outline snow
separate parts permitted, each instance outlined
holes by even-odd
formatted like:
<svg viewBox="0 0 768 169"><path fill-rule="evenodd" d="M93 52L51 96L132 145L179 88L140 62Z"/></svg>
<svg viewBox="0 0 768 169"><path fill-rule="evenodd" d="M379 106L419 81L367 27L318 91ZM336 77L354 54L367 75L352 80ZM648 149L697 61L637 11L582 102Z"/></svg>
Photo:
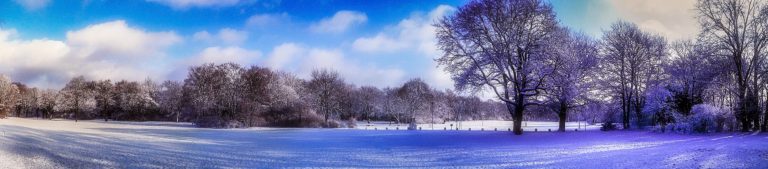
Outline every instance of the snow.
<svg viewBox="0 0 768 169"><path fill-rule="evenodd" d="M474 121L463 121L459 122L453 121L449 121L443 124L439 123L433 124L419 124L416 126L421 127L421 130L457 130L476 131L493 131L494 129L497 131L510 131L514 123L512 121L492 120L476 120ZM365 121L358 121L355 129L372 130L406 130L409 124L392 124L386 121L372 121L369 123ZM543 132L551 130L552 132L557 131L558 127L558 122L523 121L523 131L536 131ZM566 131L575 131L576 128L580 131L589 130L600 130L600 124L587 125L587 123L582 121L583 122L566 122Z"/></svg>
<svg viewBox="0 0 768 169"><path fill-rule="evenodd" d="M329 129L290 129L280 128L212 129L195 128L189 123L155 122L120 122L52 120L10 118L0 120L0 168L267 168L324 167L380 168L385 167L420 168L685 168L768 168L768 136L764 133L753 135L749 133L725 133L702 135L663 134L644 131L618 131L604 132L591 130L582 132L528 132L521 136L515 136L506 131L432 131ZM530 122L529 126L546 125L546 122ZM482 125L487 125L495 123L486 121ZM467 127L474 122L466 122Z"/></svg>

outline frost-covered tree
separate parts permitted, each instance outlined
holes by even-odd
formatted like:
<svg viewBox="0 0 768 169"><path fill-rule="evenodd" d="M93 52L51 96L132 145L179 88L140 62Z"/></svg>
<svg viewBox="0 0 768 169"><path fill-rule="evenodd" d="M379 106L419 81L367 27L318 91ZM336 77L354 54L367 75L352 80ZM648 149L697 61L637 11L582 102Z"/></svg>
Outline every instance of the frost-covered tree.
<svg viewBox="0 0 768 169"><path fill-rule="evenodd" d="M768 18L768 2L761 0L699 0L696 5L697 16L702 29L700 36L708 43L714 44L719 55L727 58L731 76L736 85L736 105L735 113L741 124L741 130L745 132L759 125L759 93L761 86L765 85L764 77L767 73L762 65L765 65L768 52Z"/></svg>
<svg viewBox="0 0 768 169"><path fill-rule="evenodd" d="M94 96L96 103L97 111L100 116L106 121L110 118L112 118L112 114L115 110L114 108L115 102L113 99L114 92L113 83L109 80L102 80L93 82L93 86Z"/></svg>
<svg viewBox="0 0 768 169"><path fill-rule="evenodd" d="M672 60L665 70L670 76L667 82L671 87L674 97L674 106L677 111L686 115L689 113L693 105L703 103L703 99L706 89L712 84L715 77L721 75L724 68L718 63L722 62L716 57L715 52L712 47L704 43L686 40L677 42L672 45Z"/></svg>
<svg viewBox="0 0 768 169"><path fill-rule="evenodd" d="M425 114L433 112L428 112L433 104L434 103L430 103L433 98L432 91L430 87L420 79L416 78L417 79L412 79L403 84L399 89L397 93L398 97L403 100L404 107L408 118L406 122L409 123L413 122L418 115Z"/></svg>
<svg viewBox="0 0 768 169"><path fill-rule="evenodd" d="M261 113L267 111L272 101L269 96L271 91L270 84L277 81L278 76L269 69L255 66L252 66L245 70L242 75L240 85L243 85L239 88L243 95L243 104L245 108L242 113L241 118L247 126L252 126L256 125L256 117Z"/></svg>
<svg viewBox="0 0 768 169"><path fill-rule="evenodd" d="M558 25L552 6L540 0L474 0L458 8L458 12L440 19L435 25L438 42L438 46L445 54L436 61L450 72L458 90L489 88L499 100L505 103L514 120L513 128L516 135L522 134L522 122L523 114L527 106L536 104L534 97L539 95L542 89L544 80L552 71L552 65L546 63L552 51L552 45Z"/></svg>
<svg viewBox="0 0 768 169"><path fill-rule="evenodd" d="M183 85L177 81L167 80L161 84L159 92L159 98L157 101L159 106L162 111L166 113L168 117L174 118L176 122L179 122L181 118L181 115L184 104L184 100Z"/></svg>
<svg viewBox="0 0 768 169"><path fill-rule="evenodd" d="M560 39L557 52L551 58L551 63L555 65L554 71L550 77L548 77L546 85L547 90L544 95L547 99L547 106L558 114L559 124L558 130L564 132L565 130L565 124L569 112L572 108L586 104L588 99L587 94L593 88L596 79L591 77L597 68L598 62L598 51L597 42L586 35L578 33L573 33L566 29L562 29L560 33Z"/></svg>
<svg viewBox="0 0 768 169"><path fill-rule="evenodd" d="M41 114L41 118L47 118L52 119L54 114L54 112L56 105L56 100L58 92L56 90L50 89L45 89L47 90L42 90L40 93L40 98L38 99L38 103Z"/></svg>
<svg viewBox="0 0 768 169"><path fill-rule="evenodd" d="M89 82L82 76L77 76L79 77L72 78L59 93L56 105L58 107L58 111L69 112L72 117L76 121L82 118L88 118L92 116L92 112L96 106L93 97L94 92L91 90Z"/></svg>
<svg viewBox="0 0 768 169"><path fill-rule="evenodd" d="M382 90L375 87L369 86L360 87L359 91L361 104L362 104L361 109L362 114L361 118L370 121L374 117L379 118L383 112L383 103L385 98L385 94Z"/></svg>
<svg viewBox="0 0 768 169"><path fill-rule="evenodd" d="M283 72L274 72L277 77L275 81L270 82L268 85L269 90L268 95L270 101L268 111L264 114L261 115L266 125L277 126L302 127L320 127L326 125L321 117L316 114L316 110L313 109L316 104L314 104L315 98L313 93L307 86L307 82L304 80L299 78L292 74Z"/></svg>
<svg viewBox="0 0 768 169"><path fill-rule="evenodd" d="M318 70L314 70L311 75L311 79L308 83L308 88L311 92L315 99L313 104L318 112L324 115L325 126L330 126L329 120L334 117L338 115L341 110L340 100L343 95L342 91L344 90L345 84L344 82L337 72L331 70L325 69Z"/></svg>
<svg viewBox="0 0 768 169"><path fill-rule="evenodd" d="M10 78L4 75L0 74L0 118L4 118L10 114L15 106L18 102L20 98L19 90L16 85L13 85Z"/></svg>
<svg viewBox="0 0 768 169"><path fill-rule="evenodd" d="M39 116L39 111L37 101L39 98L39 90L36 88L31 88L26 85L19 82L14 82L13 85L15 85L19 92L19 98L14 110L17 117L32 117Z"/></svg>
<svg viewBox="0 0 768 169"><path fill-rule="evenodd" d="M652 125L658 124L663 133L664 132L668 123L672 123L674 113L678 113L673 109L672 101L673 103L673 94L668 90L662 87L655 87L649 90L646 94L646 102L643 111L646 117L650 117L652 120Z"/></svg>
<svg viewBox="0 0 768 169"><path fill-rule="evenodd" d="M113 91L112 99L114 102L114 111L112 114L113 118L120 120L127 120L134 119L139 117L138 113L140 104L141 97L139 97L141 92L140 85L136 82L122 80L115 83Z"/></svg>
<svg viewBox="0 0 768 169"><path fill-rule="evenodd" d="M399 123L404 120L403 116L403 112L407 111L406 110L404 102L402 98L397 96L399 95L397 94L400 88L384 88L383 91L385 93L385 97L382 105L383 107L383 111L391 121L394 121L395 123Z"/></svg>
<svg viewBox="0 0 768 169"><path fill-rule="evenodd" d="M619 21L611 25L611 28L604 32L600 49L601 51L601 67L603 70L601 76L606 89L614 95L615 100L619 102L624 130L630 128L630 118L634 112L635 118L638 125L643 125L642 109L645 103L645 91L650 87L654 86L662 77L662 65L666 57L666 41L663 37L642 31L636 24L623 21Z"/></svg>
<svg viewBox="0 0 768 169"><path fill-rule="evenodd" d="M187 78L184 82L184 91L187 92L191 107L195 113L194 121L198 126L205 127L239 127L242 125L236 119L239 113L241 100L240 93L237 89L243 70L238 64L231 63L217 65L211 64L206 64L190 68Z"/></svg>

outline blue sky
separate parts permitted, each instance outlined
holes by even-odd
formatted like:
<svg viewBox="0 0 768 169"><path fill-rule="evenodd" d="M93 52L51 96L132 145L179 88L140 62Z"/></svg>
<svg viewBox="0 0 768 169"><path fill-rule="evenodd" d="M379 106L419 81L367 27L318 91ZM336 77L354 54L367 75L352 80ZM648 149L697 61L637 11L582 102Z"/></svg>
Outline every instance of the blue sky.
<svg viewBox="0 0 768 169"><path fill-rule="evenodd" d="M436 88L452 88L452 83L446 74L432 60L441 54L435 47L431 24L437 18L449 14L467 1L463 0L433 1L428 0L418 1L384 0L378 1L340 0L257 0L78 0L64 1L42 0L13 0L0 2L0 44L0 74L10 75L11 79L41 87L61 87L72 76L83 75L90 79L142 80L148 77L157 80L183 80L188 66L208 62L236 62L242 65L257 65L293 73L305 79L313 68L335 68L351 83L382 87L398 85L411 78L422 78ZM680 24L691 11L679 10L691 5L690 0L668 3L666 7L652 1L629 0L625 1L593 0L550 0L562 24L577 30L599 37L601 30L617 19L632 21L647 29L666 35L676 36L691 29L690 23ZM671 15L680 17L663 17Z"/></svg>

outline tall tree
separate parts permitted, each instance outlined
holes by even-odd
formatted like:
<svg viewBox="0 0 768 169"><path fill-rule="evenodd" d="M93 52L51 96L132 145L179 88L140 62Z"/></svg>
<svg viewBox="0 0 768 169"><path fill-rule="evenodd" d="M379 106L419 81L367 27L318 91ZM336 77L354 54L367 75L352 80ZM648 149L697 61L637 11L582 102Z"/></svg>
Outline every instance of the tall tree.
<svg viewBox="0 0 768 169"><path fill-rule="evenodd" d="M613 92L620 102L623 127L625 129L630 128L630 118L634 112L637 125L643 125L644 119L642 112L645 102L645 91L657 83L662 77L662 67L661 65L666 57L666 41L663 37L642 31L637 25L628 22L620 21L613 24L609 30L604 33L601 47L603 76L604 84Z"/></svg>
<svg viewBox="0 0 768 169"><path fill-rule="evenodd" d="M0 118L5 118L13 109L18 102L20 98L19 90L18 90L17 86L12 84L10 78L4 75L0 74Z"/></svg>
<svg viewBox="0 0 768 169"><path fill-rule="evenodd" d="M41 113L41 118L47 118L52 119L54 114L54 109L56 106L57 91L56 91L52 89L47 89L41 91L40 99L38 99Z"/></svg>
<svg viewBox="0 0 768 169"><path fill-rule="evenodd" d="M547 97L549 107L557 113L559 121L558 131L565 132L565 123L567 119L569 111L573 108L587 103L587 93L592 89L596 79L592 77L598 65L598 51L597 42L586 35L577 33L573 33L564 28L561 33L561 42L559 42L558 52L551 59L556 68L553 74L547 79L547 90L544 96Z"/></svg>
<svg viewBox="0 0 768 169"><path fill-rule="evenodd" d="M239 127L237 117L240 112L241 95L237 89L243 70L238 64L231 63L217 65L211 64L206 64L190 68L188 76L184 83L185 92L188 92L191 105L195 113L195 117L194 121L198 126L207 127Z"/></svg>
<svg viewBox="0 0 768 169"><path fill-rule="evenodd" d="M257 125L256 124L253 118L266 111L273 102L272 97L270 97L271 85L272 83L276 83L278 76L269 69L255 66L252 66L244 71L241 78L242 81L240 89L244 97L244 106L247 107L243 114L244 123L249 126Z"/></svg>
<svg viewBox="0 0 768 169"><path fill-rule="evenodd" d="M60 110L63 111L71 112L76 122L81 118L88 116L90 116L90 111L94 108L93 99L93 91L89 87L89 82L82 76L77 76L79 77L72 78L59 93L59 98L56 105L60 106Z"/></svg>
<svg viewBox="0 0 768 169"><path fill-rule="evenodd" d="M184 105L184 99L183 86L180 82L168 80L162 83L160 88L159 95L158 103L161 109L165 112L177 122L179 122L181 117L181 112Z"/></svg>
<svg viewBox="0 0 768 169"><path fill-rule="evenodd" d="M325 69L318 70L314 70L311 75L312 77L308 83L308 87L316 99L315 104L317 110L323 114L325 121L325 125L329 125L329 119L339 113L341 106L339 102L342 96L342 92L345 84L337 72Z"/></svg>
<svg viewBox="0 0 768 169"><path fill-rule="evenodd" d="M759 126L759 87L765 83L761 81L761 76L766 76L765 70L761 70L761 65L765 64L766 60L766 47L768 47L768 10L766 1L760 0L699 0L696 6L697 16L702 29L701 35L707 42L716 44L720 55L729 58L731 67L731 73L737 86L736 97L737 104L735 113L741 124L741 130L745 132L750 130L754 126Z"/></svg>
<svg viewBox="0 0 768 169"><path fill-rule="evenodd" d="M412 79L405 83L399 89L397 94L404 102L406 110L406 113L408 113L408 117L407 122L414 122L415 117L428 111L431 105L430 101L433 97L430 87L420 79L416 78L417 79Z"/></svg>
<svg viewBox="0 0 768 169"><path fill-rule="evenodd" d="M552 71L552 66L546 63L549 50L558 24L552 6L540 0L473 0L458 9L457 13L443 18L436 24L438 45L445 55L437 59L439 64L445 66L446 70L450 72L458 90L490 88L498 99L505 103L514 120L513 128L516 135L522 134L522 124L523 114L527 106L536 104L533 96L538 96L543 88L542 84L545 79Z"/></svg>
<svg viewBox="0 0 768 169"><path fill-rule="evenodd" d="M672 62L664 69L670 76L668 83L674 96L674 108L679 112L687 116L694 105L702 103L706 89L713 81L716 76L722 74L720 70L726 69L716 63L720 62L711 47L706 45L708 44L686 40L677 42L672 45Z"/></svg>
<svg viewBox="0 0 768 169"><path fill-rule="evenodd" d="M99 114L105 121L109 121L107 120L112 117L111 113L115 111L114 108L115 104L113 98L114 92L113 83L109 80L103 80L94 82L93 87L97 110Z"/></svg>

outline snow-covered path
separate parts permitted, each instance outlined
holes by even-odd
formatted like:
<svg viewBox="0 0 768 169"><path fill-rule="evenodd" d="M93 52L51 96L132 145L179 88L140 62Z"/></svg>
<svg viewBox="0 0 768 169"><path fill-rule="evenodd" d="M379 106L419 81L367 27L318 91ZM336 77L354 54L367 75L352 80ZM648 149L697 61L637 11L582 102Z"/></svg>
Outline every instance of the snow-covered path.
<svg viewBox="0 0 768 169"><path fill-rule="evenodd" d="M538 133L529 132L522 136L513 136L510 132L444 131L382 131L339 129L273 129L265 128L243 129L207 129L193 128L188 124L157 122L140 123L87 121L76 122L9 118L0 121L0 168L269 168L302 167L376 167L495 168L768 168L768 135L762 133L757 135L743 134L688 135L662 134L637 131Z"/></svg>

